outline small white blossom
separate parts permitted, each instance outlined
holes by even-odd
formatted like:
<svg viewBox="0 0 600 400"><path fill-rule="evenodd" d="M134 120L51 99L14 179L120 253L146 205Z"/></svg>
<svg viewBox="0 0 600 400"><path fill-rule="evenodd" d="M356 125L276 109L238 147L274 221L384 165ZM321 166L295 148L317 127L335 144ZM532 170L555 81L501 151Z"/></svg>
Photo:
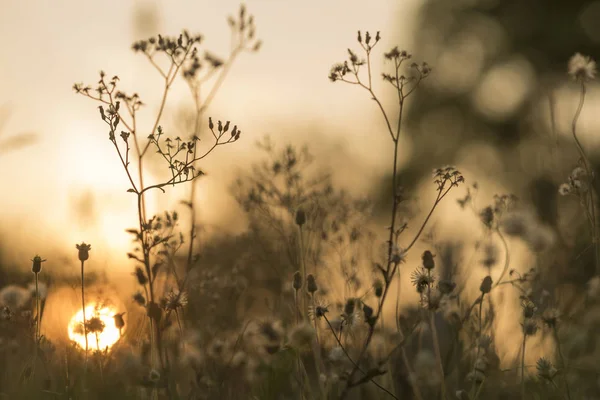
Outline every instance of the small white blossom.
<svg viewBox="0 0 600 400"><path fill-rule="evenodd" d="M569 195L571 193L572 189L570 185L565 183L564 183L559 186L559 194L563 196Z"/></svg>
<svg viewBox="0 0 600 400"><path fill-rule="evenodd" d="M585 56L580 53L577 53L570 58L568 65L568 74L574 79L583 81L594 80L597 70L596 66L596 62L589 57L590 56Z"/></svg>

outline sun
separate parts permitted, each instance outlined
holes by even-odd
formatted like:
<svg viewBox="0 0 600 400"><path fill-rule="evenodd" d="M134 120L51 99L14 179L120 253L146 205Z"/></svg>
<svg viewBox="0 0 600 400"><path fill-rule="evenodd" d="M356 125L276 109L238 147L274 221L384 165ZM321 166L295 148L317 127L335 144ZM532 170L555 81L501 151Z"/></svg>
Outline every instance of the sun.
<svg viewBox="0 0 600 400"><path fill-rule="evenodd" d="M101 321L100 325L101 331L96 333L88 331L88 350L99 350L103 351L112 347L119 339L123 332L116 327L114 316L118 312L110 306L99 306L96 304L88 304L85 309L86 319L89 325L91 319L95 318L95 321ZM70 339L84 350L86 346L85 336L82 330L83 314L81 309L72 317L68 327L68 334Z"/></svg>

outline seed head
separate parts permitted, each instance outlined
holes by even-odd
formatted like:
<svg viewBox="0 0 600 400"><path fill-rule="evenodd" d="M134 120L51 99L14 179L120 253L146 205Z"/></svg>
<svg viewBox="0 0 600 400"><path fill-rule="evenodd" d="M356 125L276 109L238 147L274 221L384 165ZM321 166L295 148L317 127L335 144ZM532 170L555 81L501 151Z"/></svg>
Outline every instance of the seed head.
<svg viewBox="0 0 600 400"><path fill-rule="evenodd" d="M306 214L303 209L298 209L297 213L296 211L295 221L297 225L301 227L302 226L305 224L306 220Z"/></svg>
<svg viewBox="0 0 600 400"><path fill-rule="evenodd" d="M33 264L32 265L32 271L34 274L38 274L41 271L42 267L42 263L46 261L45 259L42 259L39 255L35 255L37 256L34 256L32 260L31 260Z"/></svg>
<svg viewBox="0 0 600 400"><path fill-rule="evenodd" d="M592 80L596 77L597 69L596 62L589 57L590 56L585 56L579 53L575 53L570 59L568 65L568 73L573 79L584 82L587 81Z"/></svg>
<svg viewBox="0 0 600 400"><path fill-rule="evenodd" d="M483 280L480 286L480 291L484 294L490 293L490 292L492 288L492 279L490 276L486 276Z"/></svg>
<svg viewBox="0 0 600 400"><path fill-rule="evenodd" d="M353 298L348 298L346 302L344 308L344 314L348 316L352 315L354 313L355 307L355 299Z"/></svg>
<svg viewBox="0 0 600 400"><path fill-rule="evenodd" d="M134 274L134 275L137 279L138 283L142 286L146 285L148 282L148 278L147 278L145 273L141 267L136 267Z"/></svg>
<svg viewBox="0 0 600 400"><path fill-rule="evenodd" d="M379 279L377 279L374 283L374 290L376 297L381 297L383 293L383 282Z"/></svg>
<svg viewBox="0 0 600 400"><path fill-rule="evenodd" d="M78 256L80 261L85 261L89 259L89 252L91 249L91 245L87 244L84 242L80 243L82 244L76 244L76 247L79 251Z"/></svg>
<svg viewBox="0 0 600 400"><path fill-rule="evenodd" d="M145 306L146 304L146 300L144 296L141 292L136 292L138 293L134 294L133 298L135 302L142 306Z"/></svg>
<svg viewBox="0 0 600 400"><path fill-rule="evenodd" d="M98 317L96 316L89 319L89 320L85 322L87 332L94 333L100 333L104 331L105 325L105 323Z"/></svg>
<svg viewBox="0 0 600 400"><path fill-rule="evenodd" d="M115 326L117 329L121 329L124 328L125 324L125 322L123 316L125 313L124 311L123 313L119 313L114 315L113 317L115 322Z"/></svg>
<svg viewBox="0 0 600 400"><path fill-rule="evenodd" d="M171 311L175 311L186 306L188 302L187 292L181 292L177 290L170 290L166 295L164 299L164 309Z"/></svg>
<svg viewBox="0 0 600 400"><path fill-rule="evenodd" d="M296 291L301 289L303 283L302 281L302 277L300 271L296 271L293 276L293 287Z"/></svg>
<svg viewBox="0 0 600 400"><path fill-rule="evenodd" d="M307 291L312 294L314 294L318 289L318 287L316 283L316 280L313 274L309 274L307 277Z"/></svg>
<svg viewBox="0 0 600 400"><path fill-rule="evenodd" d="M422 257L423 267L428 270L431 270L435 268L435 266L434 255L428 250L426 250L422 255Z"/></svg>
<svg viewBox="0 0 600 400"><path fill-rule="evenodd" d="M523 332L525 336L533 336L537 333L538 327L537 323L532 319L526 319L522 324Z"/></svg>
<svg viewBox="0 0 600 400"><path fill-rule="evenodd" d="M539 377L546 379L550 381L556 376L558 372L551 362L546 359L542 357L537 361L536 366L537 372Z"/></svg>

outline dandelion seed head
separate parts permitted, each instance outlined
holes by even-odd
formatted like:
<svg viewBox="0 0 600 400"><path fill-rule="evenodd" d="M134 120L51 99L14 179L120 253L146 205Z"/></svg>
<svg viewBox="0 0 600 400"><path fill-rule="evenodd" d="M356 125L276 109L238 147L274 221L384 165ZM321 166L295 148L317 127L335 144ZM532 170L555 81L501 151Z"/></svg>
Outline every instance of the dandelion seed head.
<svg viewBox="0 0 600 400"><path fill-rule="evenodd" d="M584 82L595 79L597 71L597 67L596 62L589 57L590 56L585 56L580 53L575 53L570 59L568 65L568 73L573 79Z"/></svg>
<svg viewBox="0 0 600 400"><path fill-rule="evenodd" d="M572 189L570 185L566 183L562 183L559 187L559 194L563 196L569 195L572 191Z"/></svg>

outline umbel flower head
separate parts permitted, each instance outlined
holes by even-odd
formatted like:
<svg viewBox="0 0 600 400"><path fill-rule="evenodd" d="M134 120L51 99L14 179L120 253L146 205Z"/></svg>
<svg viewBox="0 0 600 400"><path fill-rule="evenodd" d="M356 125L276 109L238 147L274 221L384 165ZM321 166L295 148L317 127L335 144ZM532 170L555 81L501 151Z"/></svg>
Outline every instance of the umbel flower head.
<svg viewBox="0 0 600 400"><path fill-rule="evenodd" d="M585 56L580 53L575 53L570 59L568 65L568 73L572 78L576 80L585 82L586 81L592 80L595 78L597 71L597 67L596 62L589 57L590 56Z"/></svg>
<svg viewBox="0 0 600 400"><path fill-rule="evenodd" d="M33 264L32 265L32 272L35 274L41 272L42 264L42 263L46 261L47 260L43 259L38 255L37 255L35 256L34 256L32 260L31 260Z"/></svg>
<svg viewBox="0 0 600 400"><path fill-rule="evenodd" d="M85 261L89 259L89 252L91 249L91 245L87 244L84 242L80 243L82 244L76 244L76 247L79 251L78 256L80 261Z"/></svg>

